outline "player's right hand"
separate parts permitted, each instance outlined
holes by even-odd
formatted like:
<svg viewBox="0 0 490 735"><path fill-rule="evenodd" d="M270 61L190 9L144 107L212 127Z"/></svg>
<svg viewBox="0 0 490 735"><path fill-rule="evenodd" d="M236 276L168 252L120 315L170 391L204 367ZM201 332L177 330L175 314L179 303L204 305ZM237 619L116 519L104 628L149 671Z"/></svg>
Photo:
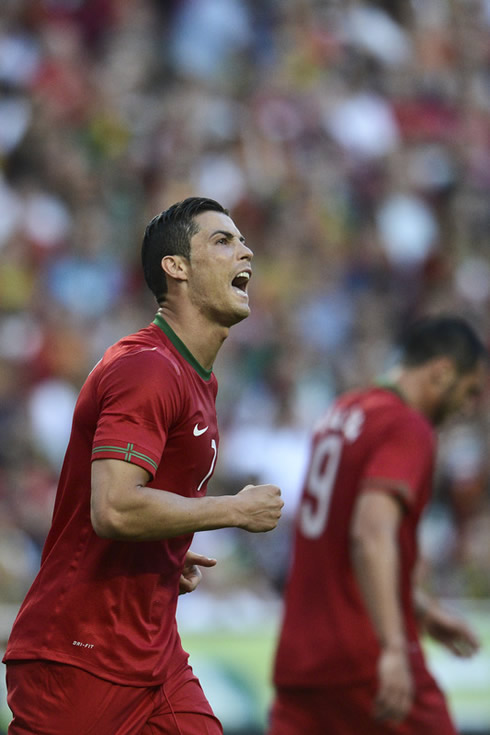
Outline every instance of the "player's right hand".
<svg viewBox="0 0 490 735"><path fill-rule="evenodd" d="M383 649L378 662L378 690L375 701L374 714L375 718L381 721L401 722L407 716L412 706L414 695L414 684L407 654L403 647L397 648L387 648Z"/></svg>
<svg viewBox="0 0 490 735"><path fill-rule="evenodd" d="M238 508L239 518L236 526L245 530L256 533L270 531L276 527L281 515L281 511L284 504L279 487L269 484L262 485L247 485L238 493L234 497Z"/></svg>

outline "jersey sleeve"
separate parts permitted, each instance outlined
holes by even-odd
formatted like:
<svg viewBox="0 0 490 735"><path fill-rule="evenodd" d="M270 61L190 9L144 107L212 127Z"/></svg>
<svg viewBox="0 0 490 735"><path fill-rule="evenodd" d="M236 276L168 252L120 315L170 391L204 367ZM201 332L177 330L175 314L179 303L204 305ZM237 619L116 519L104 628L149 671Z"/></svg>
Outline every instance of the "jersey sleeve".
<svg viewBox="0 0 490 735"><path fill-rule="evenodd" d="M180 392L177 373L171 362L155 351L144 350L118 358L103 370L97 388L99 415L92 450L92 460L107 458L123 460L143 467L153 478L158 467L171 425L175 420L179 410Z"/></svg>
<svg viewBox="0 0 490 735"><path fill-rule="evenodd" d="M362 489L366 491L374 487L383 489L399 498L405 506L411 506L416 500L417 493L425 486L427 479L431 477L433 468L435 444L433 432L416 417L408 417L404 416L399 418L386 427L382 437L373 438L375 447L363 472Z"/></svg>

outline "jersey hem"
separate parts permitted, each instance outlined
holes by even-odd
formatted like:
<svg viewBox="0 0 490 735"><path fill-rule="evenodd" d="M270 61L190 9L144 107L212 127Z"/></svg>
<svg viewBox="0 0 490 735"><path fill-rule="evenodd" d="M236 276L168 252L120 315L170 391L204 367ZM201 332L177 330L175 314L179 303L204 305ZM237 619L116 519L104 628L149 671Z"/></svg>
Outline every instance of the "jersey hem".
<svg viewBox="0 0 490 735"><path fill-rule="evenodd" d="M150 676L150 678L143 678L135 679L128 677L121 676L120 674L102 669L96 666L90 666L85 662L80 660L52 650L45 654L38 652L30 654L26 652L18 653L14 649L5 654L2 660L3 664L26 661L48 661L73 666L83 670L101 679L117 684L138 687L158 686L164 683L168 677L160 676Z"/></svg>
<svg viewBox="0 0 490 735"><path fill-rule="evenodd" d="M385 493L396 497L402 501L407 507L412 507L414 503L413 493L409 485L400 481L380 477L376 477L365 477L362 481L360 489L360 493L368 493L374 491L380 490Z"/></svg>

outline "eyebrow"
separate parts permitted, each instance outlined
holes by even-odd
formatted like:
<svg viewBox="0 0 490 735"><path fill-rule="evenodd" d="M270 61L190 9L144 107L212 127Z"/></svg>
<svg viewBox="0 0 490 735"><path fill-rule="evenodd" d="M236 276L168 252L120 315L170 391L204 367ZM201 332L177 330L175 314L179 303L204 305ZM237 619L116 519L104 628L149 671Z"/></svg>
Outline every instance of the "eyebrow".
<svg viewBox="0 0 490 735"><path fill-rule="evenodd" d="M234 234L228 231L227 231L219 229L211 233L210 238L214 237L215 235L220 234L224 235L228 240L232 240L234 238ZM240 234L239 237L240 241L243 243L245 242L245 238L244 236Z"/></svg>

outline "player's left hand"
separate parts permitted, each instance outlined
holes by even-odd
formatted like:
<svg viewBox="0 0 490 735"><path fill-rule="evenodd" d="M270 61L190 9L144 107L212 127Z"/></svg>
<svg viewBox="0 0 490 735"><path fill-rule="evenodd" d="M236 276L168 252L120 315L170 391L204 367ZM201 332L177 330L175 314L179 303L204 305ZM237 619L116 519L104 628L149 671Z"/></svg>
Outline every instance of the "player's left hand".
<svg viewBox="0 0 490 735"><path fill-rule="evenodd" d="M476 653L480 647L480 643L477 636L464 620L444 609L439 605L434 605L427 611L424 622L424 626L425 630L429 636L446 647L454 654L459 657L470 657Z"/></svg>
<svg viewBox="0 0 490 735"><path fill-rule="evenodd" d="M198 586L202 578L200 567L212 567L216 565L217 560L196 553L189 550L186 555L185 562L179 582L179 595L191 592Z"/></svg>
<svg viewBox="0 0 490 735"><path fill-rule="evenodd" d="M404 720L412 707L414 696L414 682L407 653L403 647L398 646L394 648L385 647L381 652L378 662L378 687L374 703L373 715L378 721L397 723Z"/></svg>

